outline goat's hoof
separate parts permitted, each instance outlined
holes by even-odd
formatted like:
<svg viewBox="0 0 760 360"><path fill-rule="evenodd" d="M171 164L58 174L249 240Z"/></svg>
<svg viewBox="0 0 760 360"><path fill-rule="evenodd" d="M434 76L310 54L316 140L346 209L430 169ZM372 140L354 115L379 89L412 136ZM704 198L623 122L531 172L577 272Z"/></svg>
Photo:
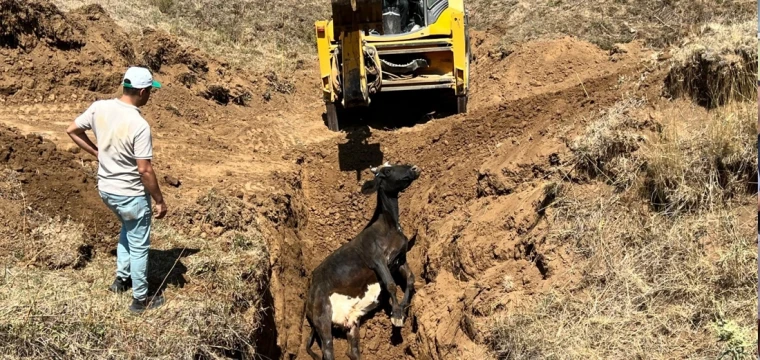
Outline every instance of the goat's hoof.
<svg viewBox="0 0 760 360"><path fill-rule="evenodd" d="M393 326L398 327L403 327L404 317L400 317L402 318L391 318L391 319Z"/></svg>

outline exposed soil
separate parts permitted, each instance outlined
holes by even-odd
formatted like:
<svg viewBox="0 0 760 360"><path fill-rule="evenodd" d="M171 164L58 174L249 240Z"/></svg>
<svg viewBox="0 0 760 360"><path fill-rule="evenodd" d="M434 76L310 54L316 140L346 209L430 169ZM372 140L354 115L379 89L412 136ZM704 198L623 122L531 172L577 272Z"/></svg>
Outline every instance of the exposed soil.
<svg viewBox="0 0 760 360"><path fill-rule="evenodd" d="M69 152L58 150L54 144L37 135L23 135L19 131L0 127L0 164L8 167L17 173L16 179L22 184L27 206L51 216L69 217L73 220L84 224L92 246L106 234L111 234L119 229L118 219L107 214L108 210L103 204L96 192L96 168L91 159L84 160ZM7 224L21 236L23 224L16 222Z"/></svg>
<svg viewBox="0 0 760 360"><path fill-rule="evenodd" d="M118 226L97 195L94 174L96 162L89 155L67 151L72 146L62 131L92 100L116 96L123 71L130 65L148 65L166 86L157 92L142 112L153 128L157 172L175 179L161 184L171 208L166 222L181 232L195 236L219 236L231 229L245 228L256 216L267 222L261 227L270 245L272 273L273 335L259 349L269 356L307 358L302 345L310 330L303 320L303 298L310 272L330 252L357 234L371 216L375 198L359 194L360 184L370 176L368 168L384 161L413 163L423 168L423 176L400 198L402 226L414 245L409 255L418 288L407 322L399 334L393 334L387 312L379 311L361 327L362 356L371 359L425 358L429 359L484 358L483 328L496 298L504 309L514 306L524 298L545 291L557 282L573 282L579 277L572 270L573 255L546 240L545 206L553 199L547 185L573 179L569 173L567 139L579 131L591 115L615 103L625 94L657 96L665 73L642 65L652 55L636 42L609 52L572 38L526 43L509 54L497 52L485 33L474 34L473 95L469 113L394 131L382 131L359 125L335 134L324 127L315 67L284 77L271 74L250 74L181 45L172 37L154 30L130 37L118 29L99 6L89 6L64 14L45 2L35 1L19 16L19 0L0 0L0 85L0 122L21 130L0 129L0 163L18 172L30 207L51 216L65 214L84 224L97 250L113 249ZM220 194L221 204L202 197L213 187ZM343 359L347 344L338 340L335 352Z"/></svg>

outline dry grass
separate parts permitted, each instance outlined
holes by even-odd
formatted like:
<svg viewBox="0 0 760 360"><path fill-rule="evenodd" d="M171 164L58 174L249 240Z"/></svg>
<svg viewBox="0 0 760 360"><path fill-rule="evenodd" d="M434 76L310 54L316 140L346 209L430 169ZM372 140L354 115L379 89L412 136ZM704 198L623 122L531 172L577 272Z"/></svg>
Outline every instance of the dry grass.
<svg viewBox="0 0 760 360"><path fill-rule="evenodd" d="M85 265L91 255L91 247L86 243L84 226L68 219L64 221L57 219L49 219L32 230L30 239L23 244L25 257L24 261L41 264L51 269L60 269L69 267L78 268Z"/></svg>
<svg viewBox="0 0 760 360"><path fill-rule="evenodd" d="M543 1L521 0L495 1L491 0L466 1L466 6L470 11L470 18L475 29L491 29L495 33L502 33L502 44L506 46L534 39L570 35L589 41L605 49L610 49L616 43L624 43L643 38L650 46L663 47L677 43L688 34L695 33L700 26L708 22L722 23L733 23L745 20L756 21L757 17L756 2L747 0L725 1L708 1L674 0L670 1L636 0L623 1L615 0L553 0ZM756 34L756 24L755 30L747 34Z"/></svg>
<svg viewBox="0 0 760 360"><path fill-rule="evenodd" d="M268 255L260 242L246 250L237 249L234 255L215 249L209 243L189 242L200 249L185 252L178 263L174 264L182 251L169 241L162 238L150 253L149 280L153 289L168 275L169 288L165 291L167 302L163 307L136 317L126 310L131 300L129 295L118 296L105 291L114 277L114 258L98 258L83 270L45 271L27 268L11 267L0 288L0 352L8 355L37 358L78 358L99 359L110 353L121 359L133 355L177 359L191 359L199 355L205 357L227 353L247 354L249 358L255 353L255 340L260 322L268 272Z"/></svg>
<svg viewBox="0 0 760 360"><path fill-rule="evenodd" d="M131 0L127 1L107 0L52 0L66 11L90 3L100 3L118 23L128 31L138 31L146 25L165 30L179 37L185 45L195 46L214 56L235 65L244 66L260 72L271 70L281 73L302 66L304 61L313 63L316 59L314 21L321 19L329 19L329 2L313 0L288 3L259 0L238 0L230 1L208 0ZM139 26L132 22L136 18L141 19Z"/></svg>
<svg viewBox="0 0 760 360"><path fill-rule="evenodd" d="M704 56L714 58L718 58L728 61L733 61L732 57L736 56L742 53L753 53L757 45L757 39L755 34L757 31L757 23L754 21L744 21L744 22L729 24L723 24L709 23L702 26L697 32L682 40L682 45L674 52L673 57L674 62L678 64L684 65L690 62L696 53L700 53Z"/></svg>
<svg viewBox="0 0 760 360"><path fill-rule="evenodd" d="M570 185L553 201L549 219L551 225L547 242L570 248L581 281L563 284L492 320L488 338L491 349L500 359L651 358L717 358L748 359L753 357L757 344L755 330L757 248L755 244L756 220L753 202L757 161L756 132L757 107L753 101L736 102L711 110L695 105L665 104L659 124L637 100L627 100L617 104L589 124L585 132L570 144L577 169L607 184Z"/></svg>
<svg viewBox="0 0 760 360"><path fill-rule="evenodd" d="M639 149L642 143L646 143L647 137L642 134L640 130L644 124L634 115L645 103L641 100L632 98L620 102L605 111L587 126L584 133L575 139L570 145L576 167L585 174L594 177L602 177L618 187L626 188L632 184L634 176L644 163L633 158L629 155Z"/></svg>
<svg viewBox="0 0 760 360"><path fill-rule="evenodd" d="M87 359L147 357L166 359L189 359L228 356L252 358L256 355L256 341L272 334L261 333L266 307L271 306L268 291L270 271L268 246L254 222L227 231L220 236L208 240L183 235L164 222L155 223L149 259L148 279L151 292L162 290L167 300L164 306L139 317L126 310L132 300L130 294L116 295L107 291L115 273L115 257L102 252L78 268L55 266L29 267L29 259L36 253L36 263L43 265L67 263L79 253L74 246L81 238L81 225L53 220L40 221L32 218L35 227L28 242L16 252L21 258L3 257L0 280L0 353L10 358L68 358ZM17 238L1 237L0 248L7 249L22 241ZM4 196L0 202L4 209L18 207L21 199L9 200ZM5 180L0 188L9 188Z"/></svg>
<svg viewBox="0 0 760 360"><path fill-rule="evenodd" d="M732 100L745 101L757 101L755 76L757 72L757 40L755 36L757 29L756 19L739 23L725 25L712 23L702 26L697 33L684 40L684 45L674 52L671 64L671 71L666 81L667 91L673 96L689 95L704 106L713 107L723 105Z"/></svg>
<svg viewBox="0 0 760 360"><path fill-rule="evenodd" d="M757 150L755 146L756 132L757 106L751 102L736 103L696 118L685 117L671 119L664 127L662 134L643 155L647 162L646 173L646 194L657 208L672 214L687 211L720 207L727 201L745 195L755 181L757 158Z"/></svg>
<svg viewBox="0 0 760 360"><path fill-rule="evenodd" d="M546 358L550 359L581 358L715 358L723 354L731 358L750 358L755 348L756 279L754 275L757 257L754 241L754 217L750 206L737 211L718 211L674 218L638 210L637 200L606 192L593 194L586 189L576 189L563 200L552 216L553 228L551 235L553 241L570 244L582 261L578 262L583 277L579 285L559 287L549 294L540 296L530 305L495 319L490 336L491 348L503 359Z"/></svg>
<svg viewBox="0 0 760 360"><path fill-rule="evenodd" d="M734 102L730 105L710 111L688 106L664 113L662 123L651 121L640 109L643 103L636 100L627 100L618 103L589 124L584 133L572 141L570 145L576 167L581 173L600 179L622 191L638 185L642 195L655 209L671 214L708 209L724 206L726 202L751 192L755 182L757 151L755 145L757 109L753 102Z"/></svg>

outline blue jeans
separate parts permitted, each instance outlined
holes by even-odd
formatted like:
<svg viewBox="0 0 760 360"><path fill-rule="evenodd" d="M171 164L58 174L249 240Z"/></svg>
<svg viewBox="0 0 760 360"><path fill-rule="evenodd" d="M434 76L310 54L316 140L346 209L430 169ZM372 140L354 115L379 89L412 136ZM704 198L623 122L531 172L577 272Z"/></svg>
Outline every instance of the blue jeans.
<svg viewBox="0 0 760 360"><path fill-rule="evenodd" d="M139 300L144 300L147 296L148 288L147 273L148 253L150 245L150 236L152 212L150 195L138 196L124 196L107 193L101 191L100 195L104 203L116 214L122 225L117 250L117 268L116 275L125 280L132 277L133 297Z"/></svg>

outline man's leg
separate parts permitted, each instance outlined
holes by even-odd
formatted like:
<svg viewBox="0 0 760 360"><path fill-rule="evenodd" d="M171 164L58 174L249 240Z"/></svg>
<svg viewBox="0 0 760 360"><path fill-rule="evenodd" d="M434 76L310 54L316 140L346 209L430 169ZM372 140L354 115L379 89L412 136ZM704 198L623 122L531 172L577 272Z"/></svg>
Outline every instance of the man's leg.
<svg viewBox="0 0 760 360"><path fill-rule="evenodd" d="M127 237L127 230L125 224L122 223L121 231L117 248L117 276L123 279L126 279L130 277L130 252L129 243Z"/></svg>
<svg viewBox="0 0 760 360"><path fill-rule="evenodd" d="M117 245L117 261L116 278L109 289L113 292L120 293L128 290L132 283L130 275L130 251L127 236L127 230L126 225L122 220L122 223L119 241Z"/></svg>
<svg viewBox="0 0 760 360"><path fill-rule="evenodd" d="M127 260L130 264L131 275L133 282L133 297L139 300L144 299L147 295L148 288L147 279L147 268L148 252L150 244L151 214L150 205L144 197L135 197L130 201L129 208L129 220L125 219L127 244L129 251Z"/></svg>
<svg viewBox="0 0 760 360"><path fill-rule="evenodd" d="M130 311L140 312L148 308L153 308L159 306L163 303L163 299L158 297L149 297L147 276L148 256L150 245L150 233L152 222L152 215L150 198L147 196L133 198L130 205L130 209L128 213L122 213L127 230L126 235L128 241L130 261L130 269L133 286L133 303L130 307Z"/></svg>
<svg viewBox="0 0 760 360"><path fill-rule="evenodd" d="M126 292L131 285L129 267L130 262L129 255L129 249L126 234L126 226L122 217L121 217L119 209L125 201L125 197L118 197L104 192L100 192L101 199L107 206L117 217L121 224L121 229L119 239L117 246L117 263L116 278L109 288L110 291L117 293Z"/></svg>

